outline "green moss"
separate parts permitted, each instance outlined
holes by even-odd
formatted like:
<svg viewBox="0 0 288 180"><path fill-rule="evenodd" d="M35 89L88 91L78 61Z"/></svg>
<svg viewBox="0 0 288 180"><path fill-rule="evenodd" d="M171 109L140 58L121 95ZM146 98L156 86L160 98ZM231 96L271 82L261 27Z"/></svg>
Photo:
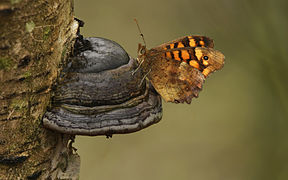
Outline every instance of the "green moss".
<svg viewBox="0 0 288 180"><path fill-rule="evenodd" d="M61 54L61 60L63 61L64 60L66 56L67 50L66 46L64 46L64 47Z"/></svg>
<svg viewBox="0 0 288 180"><path fill-rule="evenodd" d="M27 79L31 77L31 72L30 71L26 71L23 75L25 79Z"/></svg>
<svg viewBox="0 0 288 180"><path fill-rule="evenodd" d="M33 30L35 26L35 23L32 21L28 22L27 22L25 27L27 32L31 33Z"/></svg>
<svg viewBox="0 0 288 180"><path fill-rule="evenodd" d="M10 105L10 108L15 110L19 111L24 108L25 109L27 102L25 100L19 99L13 99Z"/></svg>
<svg viewBox="0 0 288 180"><path fill-rule="evenodd" d="M43 33L43 39L46 40L47 40L51 32L51 28L48 26L49 27L45 27Z"/></svg>
<svg viewBox="0 0 288 180"><path fill-rule="evenodd" d="M7 58L2 58L1 56L0 61L0 70L5 69L3 70L7 70L10 69L13 65L13 61L11 59Z"/></svg>
<svg viewBox="0 0 288 180"><path fill-rule="evenodd" d="M21 2L21 0L10 0L11 4L15 4Z"/></svg>

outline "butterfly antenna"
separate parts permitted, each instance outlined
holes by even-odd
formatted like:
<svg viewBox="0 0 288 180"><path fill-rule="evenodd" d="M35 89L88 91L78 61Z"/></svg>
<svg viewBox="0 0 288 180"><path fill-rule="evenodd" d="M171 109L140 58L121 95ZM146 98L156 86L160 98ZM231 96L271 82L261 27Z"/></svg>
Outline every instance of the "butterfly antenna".
<svg viewBox="0 0 288 180"><path fill-rule="evenodd" d="M140 33L140 37L141 36L145 46L146 46L146 42L145 41L144 36L141 31L140 27L136 18L134 18L134 22L135 21L137 26Z"/></svg>

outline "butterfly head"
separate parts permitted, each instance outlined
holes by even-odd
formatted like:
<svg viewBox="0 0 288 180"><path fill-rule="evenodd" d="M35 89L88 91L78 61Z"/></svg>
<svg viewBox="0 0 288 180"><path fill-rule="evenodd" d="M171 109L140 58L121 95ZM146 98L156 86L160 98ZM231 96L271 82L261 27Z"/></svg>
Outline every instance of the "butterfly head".
<svg viewBox="0 0 288 180"><path fill-rule="evenodd" d="M202 74L206 77L211 73L222 68L224 64L224 61L225 57L221 52L216 50L212 48L200 47L196 47L195 50L195 54L198 60L199 65L200 64L198 69L202 72Z"/></svg>
<svg viewBox="0 0 288 180"><path fill-rule="evenodd" d="M138 56L145 56L147 51L147 50L146 46L141 44L140 42L138 45Z"/></svg>
<svg viewBox="0 0 288 180"><path fill-rule="evenodd" d="M146 55L148 50L147 50L146 46L139 43L138 46L138 59L137 57L138 62L139 62L143 61Z"/></svg>

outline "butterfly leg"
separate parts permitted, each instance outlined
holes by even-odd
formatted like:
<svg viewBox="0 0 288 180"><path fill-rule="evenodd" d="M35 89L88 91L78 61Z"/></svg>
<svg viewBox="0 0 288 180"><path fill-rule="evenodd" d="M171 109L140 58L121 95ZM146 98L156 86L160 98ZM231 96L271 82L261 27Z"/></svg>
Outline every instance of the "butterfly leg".
<svg viewBox="0 0 288 180"><path fill-rule="evenodd" d="M146 80L146 78L151 71L151 69L149 69L149 70L144 76L141 81L139 85L139 88L141 86L144 80L145 78Z"/></svg>
<svg viewBox="0 0 288 180"><path fill-rule="evenodd" d="M143 59L138 66L132 73L132 76L139 70L144 61L144 59ZM137 60L138 62L138 57Z"/></svg>

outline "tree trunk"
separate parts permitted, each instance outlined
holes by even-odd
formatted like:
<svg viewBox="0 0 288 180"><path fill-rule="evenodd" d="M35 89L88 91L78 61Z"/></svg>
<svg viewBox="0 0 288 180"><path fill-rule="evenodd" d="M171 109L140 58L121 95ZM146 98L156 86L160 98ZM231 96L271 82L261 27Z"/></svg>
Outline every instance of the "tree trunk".
<svg viewBox="0 0 288 180"><path fill-rule="evenodd" d="M74 21L73 10L73 0L67 0L63 1L57 0L53 0L47 1L17 0L3 1L0 2L0 130L0 179L78 179L80 160L78 154L73 154L71 146L67 146L71 136L60 134L43 128L41 121L43 115L50 100L51 95L50 91L51 87L55 82L67 55L71 52L78 27L78 22Z"/></svg>

